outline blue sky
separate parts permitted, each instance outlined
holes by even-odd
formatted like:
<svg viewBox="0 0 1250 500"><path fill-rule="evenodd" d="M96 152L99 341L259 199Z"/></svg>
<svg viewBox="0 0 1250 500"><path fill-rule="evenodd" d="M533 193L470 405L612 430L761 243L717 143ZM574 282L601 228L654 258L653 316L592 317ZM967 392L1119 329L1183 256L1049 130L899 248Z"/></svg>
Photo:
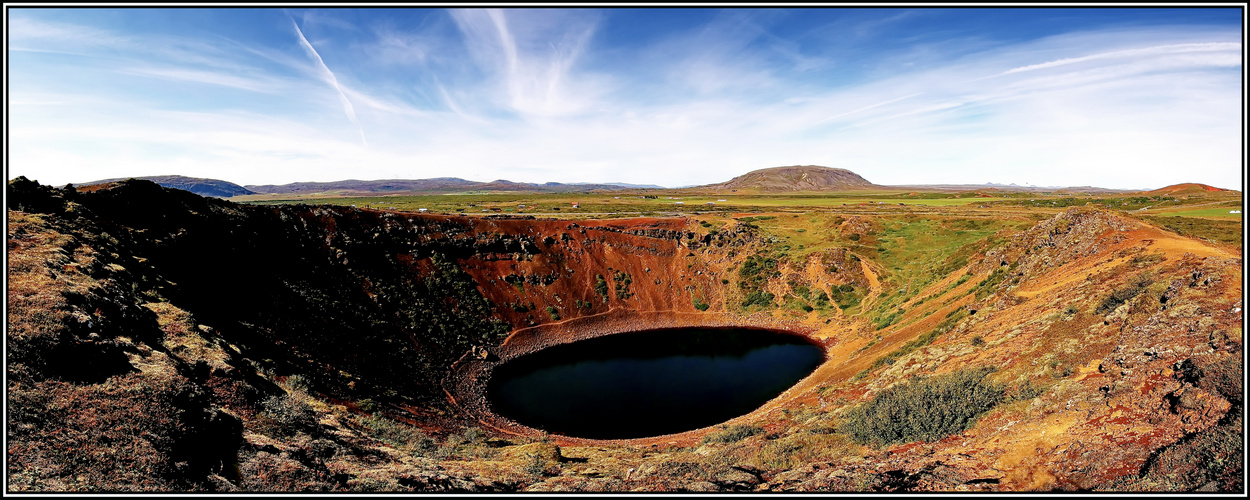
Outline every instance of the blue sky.
<svg viewBox="0 0 1250 500"><path fill-rule="evenodd" d="M755 169L787 165L821 165L849 169L878 184L982 183L1151 188L1187 181L1240 190L1242 157L1242 11L1237 8L1091 8L511 9L202 9L8 8L8 177L22 175L53 185L114 177L177 174L256 184L355 179L457 177L481 181L623 182L677 186L719 182Z"/></svg>

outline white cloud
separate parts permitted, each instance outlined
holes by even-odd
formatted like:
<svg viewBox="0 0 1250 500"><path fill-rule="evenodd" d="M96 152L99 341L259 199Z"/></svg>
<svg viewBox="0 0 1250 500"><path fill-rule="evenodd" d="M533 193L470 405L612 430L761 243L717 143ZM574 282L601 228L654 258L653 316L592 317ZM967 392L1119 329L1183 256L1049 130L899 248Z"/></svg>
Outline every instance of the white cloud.
<svg viewBox="0 0 1250 500"><path fill-rule="evenodd" d="M367 142L363 130L358 121L352 104L340 86L336 76L325 64L320 55L304 36L298 25L292 19L292 25L299 39L301 45L312 59L315 61L322 77L326 83L333 87L337 92L347 118L356 125L360 136L361 143L367 146Z"/></svg>
<svg viewBox="0 0 1250 500"><path fill-rule="evenodd" d="M886 184L1002 182L1144 188L1191 181L1232 188L1240 185L1241 82L1239 33L1185 28L1077 33L1006 46L960 50L944 58L941 50L912 50L907 57L930 57L916 70L870 81L823 82L832 73L808 71L826 62L823 55L790 47L753 20L730 16L692 33L680 33L622 56L595 44L605 19L581 12L470 10L450 14L463 46L429 32L361 26L359 32L377 36L369 47L391 47L392 52L369 53L369 72L389 61L413 77L381 80L346 62L332 73L296 24L297 41L308 60L271 48L183 40L166 45L200 58L195 63L177 64L172 55L126 59L112 71L158 78L173 88L192 82L266 93L264 107L243 101L208 101L193 112L174 112L153 104L142 94L18 90L11 100L11 173L58 183L122 176L180 173L250 184L336 179L453 176L476 180L587 182L608 181L677 185L719 182L753 169L792 164L819 164L852 169L873 182ZM72 47L82 32L59 25L19 26L19 43L31 48ZM116 45L149 46L151 41L101 33L92 33ZM306 103L336 100L344 115L307 110ZM288 72L307 70L312 59L317 85L296 80Z"/></svg>
<svg viewBox="0 0 1250 500"><path fill-rule="evenodd" d="M504 107L526 117L539 118L565 116L592 110L597 100L603 97L611 85L605 77L575 70L595 31L596 20L579 13L488 9L454 10L452 15L462 33L470 55L490 77L495 88L503 92L487 90L487 94Z"/></svg>
<svg viewBox="0 0 1250 500"><path fill-rule="evenodd" d="M273 94L282 92L290 89L291 85L282 79L263 76L249 77L232 73L173 67L138 66L116 70L119 72L164 79L190 82L234 88L256 92Z"/></svg>
<svg viewBox="0 0 1250 500"><path fill-rule="evenodd" d="M1117 51L1063 59L1014 68L1001 73L1004 75L1057 67L1091 61L1118 58L1139 58L1145 56L1179 54L1187 54L1209 52L1222 52L1236 56L1242 48L1238 43L1223 42L1221 43L1192 43L1165 45ZM1239 59L1232 59L1231 64L1223 63L1227 65L1235 65ZM1210 59L1216 61L1228 60L1226 58Z"/></svg>

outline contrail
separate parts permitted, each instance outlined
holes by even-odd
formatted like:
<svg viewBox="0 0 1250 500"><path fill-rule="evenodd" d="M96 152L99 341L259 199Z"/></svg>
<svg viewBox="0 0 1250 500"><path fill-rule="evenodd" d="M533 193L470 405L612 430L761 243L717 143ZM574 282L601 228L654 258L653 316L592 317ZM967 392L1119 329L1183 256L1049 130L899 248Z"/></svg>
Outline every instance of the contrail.
<svg viewBox="0 0 1250 500"><path fill-rule="evenodd" d="M352 105L341 88L334 74L326 65L321 57L315 49L307 40L298 26L292 18L292 24L298 36L302 46L315 61L323 72L323 77L338 93L345 113L351 122L357 126L360 137L363 144L368 147L367 142L363 133L363 129L358 122Z"/></svg>
<svg viewBox="0 0 1250 500"><path fill-rule="evenodd" d="M837 114L817 121L811 124L812 126L827 122L841 117L865 111L882 106L894 103L914 97L922 94L923 92L917 93L874 104L850 111Z"/></svg>
<svg viewBox="0 0 1250 500"><path fill-rule="evenodd" d="M1233 42L1215 42L1213 43L1189 43L1165 45L1134 49L1130 49L1062 59L1010 69L1002 73L1002 75L1030 71L1092 60L1132 55L1151 54L1167 54L1193 52L1225 51L1240 50L1242 44Z"/></svg>

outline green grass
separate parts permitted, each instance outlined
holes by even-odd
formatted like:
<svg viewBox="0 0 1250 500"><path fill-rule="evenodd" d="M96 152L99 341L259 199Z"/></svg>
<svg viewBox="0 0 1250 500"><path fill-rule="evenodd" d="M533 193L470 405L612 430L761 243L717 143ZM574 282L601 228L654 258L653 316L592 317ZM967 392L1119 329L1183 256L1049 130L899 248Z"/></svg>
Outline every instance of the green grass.
<svg viewBox="0 0 1250 500"><path fill-rule="evenodd" d="M899 359L916 350L933 343L937 338L953 329L960 321L970 315L966 308L960 308L953 311L941 322L931 330L906 343L898 349L876 360L872 365L855 376L856 379L862 379L874 370L882 366L891 365Z"/></svg>
<svg viewBox="0 0 1250 500"><path fill-rule="evenodd" d="M778 262L776 258L763 254L747 257L738 271L739 280L738 284L740 289L744 294L744 299L741 305L745 307L757 306L768 307L772 305L774 295L763 289L769 279L779 276L777 269Z"/></svg>
<svg viewBox="0 0 1250 500"><path fill-rule="evenodd" d="M996 219L925 219L909 217L881 218L882 230L872 236L867 244L877 249L875 258L888 271L879 277L885 289L882 298L873 309L877 317L887 317L897 307L932 283L965 266L974 255L1005 241L992 235L1006 227L1017 228L1016 222Z"/></svg>
<svg viewBox="0 0 1250 500"><path fill-rule="evenodd" d="M1197 209L1179 211L1159 212L1155 215L1166 217L1214 217L1223 219L1236 220L1242 219L1242 214L1238 213L1234 214L1228 212L1231 210L1241 210L1241 207L1232 208L1225 207L1221 208Z"/></svg>
<svg viewBox="0 0 1250 500"><path fill-rule="evenodd" d="M1107 197L1079 196L1056 196L1052 194L1041 193L1027 195L1027 198L1022 198L1002 203L1004 204L1031 207L1054 208L1063 208L1090 204L1118 210L1136 210L1148 207L1153 208L1184 205L1190 202L1170 196L1129 196Z"/></svg>
<svg viewBox="0 0 1250 500"><path fill-rule="evenodd" d="M434 213L559 215L572 213L587 214L637 214L645 212L712 212L757 211L780 208L811 208L858 207L862 205L898 208L899 203L915 206L943 207L1002 201L1006 198L981 198L945 193L928 193L915 196L884 193L860 193L840 195L748 195L690 196L679 193L659 193L652 199L636 193L559 193L547 194L525 193L467 193L420 195L349 196L333 193L318 193L304 196L276 195L253 195L231 198L236 202L265 205L278 204L325 204L402 211L417 211L422 208ZM571 207L574 202L580 203L578 208Z"/></svg>

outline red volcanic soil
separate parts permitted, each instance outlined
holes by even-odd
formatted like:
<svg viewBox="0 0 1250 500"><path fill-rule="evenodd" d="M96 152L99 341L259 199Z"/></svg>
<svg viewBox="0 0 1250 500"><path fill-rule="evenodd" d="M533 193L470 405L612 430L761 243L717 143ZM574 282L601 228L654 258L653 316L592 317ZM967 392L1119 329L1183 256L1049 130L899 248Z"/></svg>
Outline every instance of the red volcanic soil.
<svg viewBox="0 0 1250 500"><path fill-rule="evenodd" d="M104 183L100 183L81 186L76 186L75 189L80 192L93 192L110 189L114 188L118 186L118 182L106 182Z"/></svg>
<svg viewBox="0 0 1250 500"><path fill-rule="evenodd" d="M1141 194L1158 195L1173 195L1198 194L1210 192L1228 192L1233 190L1229 190L1198 183L1184 183L1172 185L1151 191L1145 191Z"/></svg>
<svg viewBox="0 0 1250 500"><path fill-rule="evenodd" d="M482 251L463 260L462 267L479 284L486 299L495 306L498 316L518 328L616 310L697 312L693 298L697 297L714 311L723 310L721 289L706 267L705 257L691 250L703 244L697 234L686 230L687 221L683 219L636 218L632 219L570 221L531 219L459 218L472 226L471 233L479 235L506 234L530 238L539 251L529 255L496 254Z"/></svg>

